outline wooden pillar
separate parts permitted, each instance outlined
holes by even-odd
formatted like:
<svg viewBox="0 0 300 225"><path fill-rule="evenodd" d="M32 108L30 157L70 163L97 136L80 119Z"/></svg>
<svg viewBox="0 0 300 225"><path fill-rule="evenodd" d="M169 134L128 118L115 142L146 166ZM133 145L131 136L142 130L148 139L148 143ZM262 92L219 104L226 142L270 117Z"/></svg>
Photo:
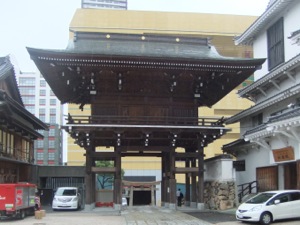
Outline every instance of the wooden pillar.
<svg viewBox="0 0 300 225"><path fill-rule="evenodd" d="M132 207L133 205L133 196L134 188L131 184L130 189L130 196L129 194L130 197L129 202L129 206Z"/></svg>
<svg viewBox="0 0 300 225"><path fill-rule="evenodd" d="M203 146L202 148L199 144L198 151L198 186L198 191L197 189L198 197L198 204L197 208L200 209L204 209L204 159Z"/></svg>
<svg viewBox="0 0 300 225"><path fill-rule="evenodd" d="M96 190L95 177L95 173L91 172L91 168L95 165L95 163L90 155L90 152L95 150L94 149L93 147L88 148L90 149L86 149L86 165L85 184L85 208L88 210L92 210L95 206L95 196Z"/></svg>
<svg viewBox="0 0 300 225"><path fill-rule="evenodd" d="M165 153L162 153L161 164L161 170L162 174L161 175L162 179L161 186L161 206L166 206L167 198L167 183L166 185L167 177L166 160L166 158Z"/></svg>
<svg viewBox="0 0 300 225"><path fill-rule="evenodd" d="M151 206L155 206L155 195L154 197L155 192L154 194L155 185L151 185Z"/></svg>
<svg viewBox="0 0 300 225"><path fill-rule="evenodd" d="M190 206L190 194L191 196L190 189L190 181L191 173L186 173L185 176L185 186L186 192L184 197L185 199L185 204L186 206ZM190 168L190 159L186 158L185 165L186 168Z"/></svg>
<svg viewBox="0 0 300 225"><path fill-rule="evenodd" d="M177 200L176 193L176 187L175 170L175 148L173 147L171 147L169 153L170 170L169 177L170 175L169 184L169 206L171 209L175 209L176 207Z"/></svg>
<svg viewBox="0 0 300 225"><path fill-rule="evenodd" d="M115 150L115 158L114 165L116 169L116 171L114 175L114 208L118 210L122 209L121 208L122 200L122 188L121 171L121 147L116 147Z"/></svg>
<svg viewBox="0 0 300 225"><path fill-rule="evenodd" d="M163 166L164 171L163 178L163 183L162 181L164 188L163 192L164 194L164 205L165 207L169 207L170 203L170 177L171 169L170 154L168 153L163 153L163 158L164 164L163 162L164 168Z"/></svg>
<svg viewBox="0 0 300 225"><path fill-rule="evenodd" d="M191 207L195 207L196 209L197 205L197 193L196 188L197 190L196 186L197 186L196 182L196 178L197 174L196 173L192 173L191 176L191 184L192 182L191 187L192 191L191 196L191 201L190 203ZM191 162L191 167L196 167L196 160L194 157Z"/></svg>

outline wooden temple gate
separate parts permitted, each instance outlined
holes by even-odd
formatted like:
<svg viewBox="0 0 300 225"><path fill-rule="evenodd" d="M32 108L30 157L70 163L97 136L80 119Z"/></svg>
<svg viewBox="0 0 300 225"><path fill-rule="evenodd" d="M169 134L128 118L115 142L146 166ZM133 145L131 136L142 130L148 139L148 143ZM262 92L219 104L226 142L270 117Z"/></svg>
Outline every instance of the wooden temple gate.
<svg viewBox="0 0 300 225"><path fill-rule="evenodd" d="M215 49L209 44L208 39L193 37L180 37L157 35L115 34L84 32L74 32L74 38L66 50L48 50L28 48L29 53L57 97L64 103L78 104L79 108L83 111L86 104L91 105L91 116L69 115L67 123L64 128L74 139L77 144L86 150L86 205L93 205L95 201L95 173L114 173L114 205L116 209L121 206L122 192L121 167L122 158L131 156L146 157L160 157L162 178L161 185L162 204L171 208L176 208L176 174L186 174L186 195L187 201L199 207L204 207L203 199L204 159L203 151L205 146L224 135L229 130L223 126L223 118L198 118L198 107L210 107L250 76L263 63L264 59L256 59L228 58L218 55ZM109 160L114 162L114 168L100 168L95 166L96 160ZM114 147L114 152L95 151L98 146ZM179 169L175 165L178 160L185 162L185 167ZM184 152L176 151L180 147Z"/></svg>

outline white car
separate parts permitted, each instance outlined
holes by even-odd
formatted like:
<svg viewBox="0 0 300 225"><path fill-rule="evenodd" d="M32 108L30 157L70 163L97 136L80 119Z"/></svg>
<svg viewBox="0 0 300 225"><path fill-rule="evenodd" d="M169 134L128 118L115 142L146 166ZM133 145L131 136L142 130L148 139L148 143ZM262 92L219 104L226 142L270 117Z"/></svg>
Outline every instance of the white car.
<svg viewBox="0 0 300 225"><path fill-rule="evenodd" d="M264 225L270 224L272 222L276 220L294 218L300 218L300 190L282 190L280 191L270 191L261 193L248 200L244 203L239 206L236 212L236 219L240 221L259 222Z"/></svg>
<svg viewBox="0 0 300 225"><path fill-rule="evenodd" d="M81 208L82 200L81 201L81 196L77 187L59 187L55 193L52 203L52 208L53 210L66 209L75 209L77 210Z"/></svg>

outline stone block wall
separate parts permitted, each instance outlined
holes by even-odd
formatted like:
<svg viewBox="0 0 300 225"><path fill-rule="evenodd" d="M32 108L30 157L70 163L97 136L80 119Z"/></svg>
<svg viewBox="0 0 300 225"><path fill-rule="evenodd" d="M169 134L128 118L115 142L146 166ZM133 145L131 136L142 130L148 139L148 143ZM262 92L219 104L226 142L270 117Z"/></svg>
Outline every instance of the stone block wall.
<svg viewBox="0 0 300 225"><path fill-rule="evenodd" d="M224 210L229 209L235 207L235 192L236 194L235 186L235 182L233 181L226 181L222 182L216 181L206 181L204 185L204 198L205 208L215 210Z"/></svg>

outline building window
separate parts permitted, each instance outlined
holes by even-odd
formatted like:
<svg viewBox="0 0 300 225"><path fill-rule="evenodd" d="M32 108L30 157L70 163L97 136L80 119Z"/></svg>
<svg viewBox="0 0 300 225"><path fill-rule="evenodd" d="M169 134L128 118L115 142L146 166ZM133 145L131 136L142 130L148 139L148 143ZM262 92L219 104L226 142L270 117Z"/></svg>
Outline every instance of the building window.
<svg viewBox="0 0 300 225"><path fill-rule="evenodd" d="M46 81L44 80L40 80L40 87L46 87Z"/></svg>
<svg viewBox="0 0 300 225"><path fill-rule="evenodd" d="M41 115L44 114L42 115L47 114L44 112L46 112L45 108L39 108L39 114Z"/></svg>
<svg viewBox="0 0 300 225"><path fill-rule="evenodd" d="M51 152L49 152L48 155L48 160L55 160L55 153Z"/></svg>
<svg viewBox="0 0 300 225"><path fill-rule="evenodd" d="M35 88L31 87L24 87L21 86L19 87L20 93L22 96L27 95L35 95Z"/></svg>
<svg viewBox="0 0 300 225"><path fill-rule="evenodd" d="M234 167L236 171L245 171L245 160L236 160L238 161L233 161L233 169Z"/></svg>
<svg viewBox="0 0 300 225"><path fill-rule="evenodd" d="M55 146L55 141L53 140L49 140L49 148L54 148Z"/></svg>
<svg viewBox="0 0 300 225"><path fill-rule="evenodd" d="M56 113L56 108L50 108L50 115L55 115Z"/></svg>
<svg viewBox="0 0 300 225"><path fill-rule="evenodd" d="M44 153L42 152L37 152L37 160L43 160L44 158Z"/></svg>
<svg viewBox="0 0 300 225"><path fill-rule="evenodd" d="M19 86L35 86L35 78L20 77L19 80Z"/></svg>
<svg viewBox="0 0 300 225"><path fill-rule="evenodd" d="M39 140L35 142L37 143L37 148L43 148L44 146L44 141L43 140Z"/></svg>
<svg viewBox="0 0 300 225"><path fill-rule="evenodd" d="M49 132L49 136L54 137L55 135L55 129L50 129Z"/></svg>
<svg viewBox="0 0 300 225"><path fill-rule="evenodd" d="M50 123L53 123L51 124L56 123L56 115L50 115Z"/></svg>
<svg viewBox="0 0 300 225"><path fill-rule="evenodd" d="M268 58L268 65L270 71L278 65L284 62L284 35L283 22L283 18L281 18L267 30Z"/></svg>
<svg viewBox="0 0 300 225"><path fill-rule="evenodd" d="M40 92L40 96L46 96L46 90L45 89L41 89Z"/></svg>
<svg viewBox="0 0 300 225"><path fill-rule="evenodd" d="M45 105L46 103L46 99L39 99L39 104L41 105Z"/></svg>
<svg viewBox="0 0 300 225"><path fill-rule="evenodd" d="M52 153L48 153L48 160L54 160L55 158L55 154L51 152Z"/></svg>
<svg viewBox="0 0 300 225"><path fill-rule="evenodd" d="M254 127L259 125L263 123L263 114L261 113L252 117L252 126Z"/></svg>
<svg viewBox="0 0 300 225"><path fill-rule="evenodd" d="M50 99L50 105L52 106L56 105L56 99Z"/></svg>
<svg viewBox="0 0 300 225"><path fill-rule="evenodd" d="M22 98L24 105L34 105L35 103L35 97L29 96L23 96Z"/></svg>

